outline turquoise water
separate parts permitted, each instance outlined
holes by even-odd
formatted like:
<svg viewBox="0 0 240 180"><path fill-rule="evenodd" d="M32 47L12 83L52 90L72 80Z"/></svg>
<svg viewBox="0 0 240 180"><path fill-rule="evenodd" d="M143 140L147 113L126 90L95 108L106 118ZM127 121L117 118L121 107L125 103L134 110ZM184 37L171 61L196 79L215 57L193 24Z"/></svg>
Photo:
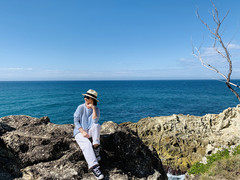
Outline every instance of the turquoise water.
<svg viewBox="0 0 240 180"><path fill-rule="evenodd" d="M0 82L0 117L11 115L27 115L35 117L50 116L51 122L60 124L73 123L73 114L78 105L84 102L83 98L81 94L86 92L90 88L95 89L99 94L99 99L100 103L98 105L101 111L100 123L107 121L112 121L118 123L129 121L136 122L142 118L150 116L163 116L175 114L179 114L204 115L208 113L219 113L229 107L234 107L239 103L236 97L229 90L224 83L213 80L166 80L160 81L45 81L13 82ZM240 84L240 79L234 82Z"/></svg>

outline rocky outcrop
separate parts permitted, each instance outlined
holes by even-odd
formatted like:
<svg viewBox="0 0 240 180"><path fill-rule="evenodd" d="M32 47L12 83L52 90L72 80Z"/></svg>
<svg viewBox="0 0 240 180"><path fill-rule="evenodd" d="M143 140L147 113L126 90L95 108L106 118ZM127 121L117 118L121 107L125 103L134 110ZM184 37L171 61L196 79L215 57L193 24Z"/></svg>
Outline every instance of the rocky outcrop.
<svg viewBox="0 0 240 180"><path fill-rule="evenodd" d="M11 179L19 180L32 179L57 179L61 180L82 179L95 179L92 173L88 169L82 153L76 142L72 137L73 125L59 125L51 123L48 117L38 118L34 118L27 116L7 116L0 119L0 179L10 180ZM101 168L106 178L104 179L137 179L167 179L162 167L161 161L155 151L150 149L135 135L128 129L112 122L107 122L102 125L101 137L102 149L102 155Z"/></svg>
<svg viewBox="0 0 240 180"><path fill-rule="evenodd" d="M229 108L218 114L208 114L201 117L197 116L183 115L182 114L162 117L150 117L142 119L136 123L124 123L121 125L131 128L143 141L147 146L153 147L157 150L158 154L162 161L164 166L169 167L174 170L178 170L182 172L186 171L193 163L206 159L205 156L213 153L222 148L239 145L240 141L240 104L235 108Z"/></svg>

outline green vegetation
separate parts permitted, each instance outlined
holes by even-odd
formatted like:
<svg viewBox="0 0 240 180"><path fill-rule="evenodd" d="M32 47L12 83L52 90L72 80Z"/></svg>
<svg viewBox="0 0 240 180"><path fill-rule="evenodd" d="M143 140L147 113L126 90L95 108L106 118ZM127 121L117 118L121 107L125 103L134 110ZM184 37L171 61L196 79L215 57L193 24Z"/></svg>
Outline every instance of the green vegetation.
<svg viewBox="0 0 240 180"><path fill-rule="evenodd" d="M229 151L230 150L225 149L222 151L218 151L217 153L207 157L207 164L203 164L198 162L194 164L188 172L189 174L200 175L200 179L202 180L221 179L239 179L240 177L240 145L233 150L232 156L230 156Z"/></svg>
<svg viewBox="0 0 240 180"><path fill-rule="evenodd" d="M235 155L240 154L240 145L238 146L234 149L233 155Z"/></svg>
<svg viewBox="0 0 240 180"><path fill-rule="evenodd" d="M228 158L229 156L229 151L226 149L222 150L224 151L218 151L217 153L207 157L207 164L203 164L199 162L195 163L188 172L190 174L201 174L207 172L210 167L212 166L213 162L220 160L224 158Z"/></svg>
<svg viewBox="0 0 240 180"><path fill-rule="evenodd" d="M220 179L233 180L240 179L240 154L232 156L229 158L214 162L212 166L208 171L208 172L203 174L200 178L200 180L211 180Z"/></svg>

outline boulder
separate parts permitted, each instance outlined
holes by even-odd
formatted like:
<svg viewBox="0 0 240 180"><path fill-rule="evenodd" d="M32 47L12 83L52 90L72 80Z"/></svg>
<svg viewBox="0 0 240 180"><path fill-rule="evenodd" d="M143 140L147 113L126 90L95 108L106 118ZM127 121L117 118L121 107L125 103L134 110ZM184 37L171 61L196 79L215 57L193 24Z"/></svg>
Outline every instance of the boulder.
<svg viewBox="0 0 240 180"><path fill-rule="evenodd" d="M229 108L218 114L208 114L204 116L200 116L182 115L183 114L169 116L155 117L150 117L142 119L136 123L127 122L120 125L131 128L143 141L147 146L155 148L165 167L167 167L176 172L183 173L189 169L192 164L198 161L204 160L205 156L210 155L218 150L228 147L234 147L240 144L240 104L235 108Z"/></svg>
<svg viewBox="0 0 240 180"><path fill-rule="evenodd" d="M87 164L79 147L72 136L74 126L71 124L59 125L51 123L48 117L36 118L22 115L20 116L9 116L0 118L0 179L10 180L11 179L19 180L32 179L55 179L60 180L83 179L95 179L94 175L88 170ZM104 179L155 179L167 179L166 174L163 169L161 162L156 152L147 146L129 129L112 122L106 122L102 125L101 136L101 141L102 149L101 153L102 159L100 163L101 168L106 178Z"/></svg>

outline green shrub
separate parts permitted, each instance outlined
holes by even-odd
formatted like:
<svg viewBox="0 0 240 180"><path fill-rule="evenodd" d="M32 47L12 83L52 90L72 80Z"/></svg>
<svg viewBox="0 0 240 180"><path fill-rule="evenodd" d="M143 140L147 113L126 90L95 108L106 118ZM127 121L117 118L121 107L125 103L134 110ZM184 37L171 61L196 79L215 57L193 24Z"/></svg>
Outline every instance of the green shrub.
<svg viewBox="0 0 240 180"><path fill-rule="evenodd" d="M220 160L224 158L228 158L230 155L229 156L229 151L226 149L222 150L224 151L219 151L216 153L212 155L207 157L207 164L203 164L199 162L195 163L190 169L188 172L190 174L201 174L207 172L209 168L210 168L213 163L214 162Z"/></svg>
<svg viewBox="0 0 240 180"><path fill-rule="evenodd" d="M206 165L199 162L196 163L192 166L188 172L190 174L199 174L203 173L207 170L207 166Z"/></svg>
<svg viewBox="0 0 240 180"><path fill-rule="evenodd" d="M216 151L218 152L212 155L207 157L207 164L211 164L216 161L224 158L228 158L230 155L229 154L229 150L227 149L222 150L224 151Z"/></svg>
<svg viewBox="0 0 240 180"><path fill-rule="evenodd" d="M235 155L240 154L240 145L238 145L234 150L233 155Z"/></svg>
<svg viewBox="0 0 240 180"><path fill-rule="evenodd" d="M211 167L208 171L208 172L202 175L201 180L208 179L224 179L233 180L240 179L240 172L239 174L240 168L240 154L238 154L228 158L219 160L213 163Z"/></svg>
<svg viewBox="0 0 240 180"><path fill-rule="evenodd" d="M229 151L230 150L225 149L222 151L218 151L217 153L207 157L207 164L203 164L199 162L195 163L188 172L189 174L193 174L198 176L198 179L203 180L227 179L230 180L240 179L240 145L234 149L232 155L234 156L230 156Z"/></svg>

